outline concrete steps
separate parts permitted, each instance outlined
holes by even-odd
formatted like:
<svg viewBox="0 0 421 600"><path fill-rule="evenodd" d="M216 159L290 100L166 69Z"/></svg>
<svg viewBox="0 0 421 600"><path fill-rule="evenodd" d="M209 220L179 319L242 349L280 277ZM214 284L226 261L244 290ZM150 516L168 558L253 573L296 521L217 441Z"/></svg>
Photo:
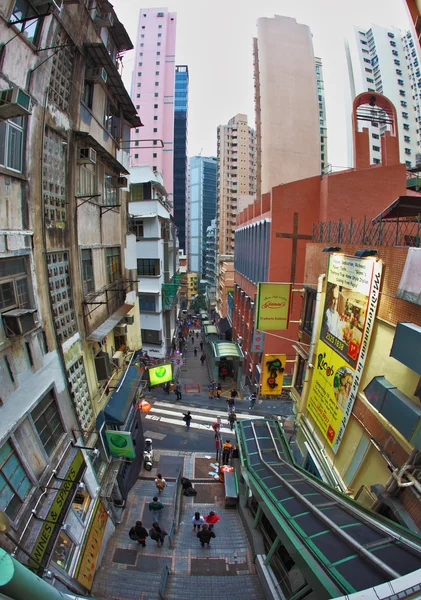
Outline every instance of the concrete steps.
<svg viewBox="0 0 421 600"><path fill-rule="evenodd" d="M265 596L260 585L257 575L221 576L193 576L170 574L165 589L164 598L170 600L197 600L198 597L202 600L233 600L241 598L244 600L265 600Z"/></svg>

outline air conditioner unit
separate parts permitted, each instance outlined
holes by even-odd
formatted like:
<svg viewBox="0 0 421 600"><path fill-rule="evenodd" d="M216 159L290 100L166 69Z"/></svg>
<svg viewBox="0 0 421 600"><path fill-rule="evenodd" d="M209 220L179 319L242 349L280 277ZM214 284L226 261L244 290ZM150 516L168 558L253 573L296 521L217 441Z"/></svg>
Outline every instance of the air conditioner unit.
<svg viewBox="0 0 421 600"><path fill-rule="evenodd" d="M34 330L38 325L35 319L35 315L36 309L13 309L2 314L2 319L5 330L6 336L9 337L22 336Z"/></svg>
<svg viewBox="0 0 421 600"><path fill-rule="evenodd" d="M118 365L118 368L121 368L123 366L124 362L124 353L121 351L117 351L112 357L113 362Z"/></svg>
<svg viewBox="0 0 421 600"><path fill-rule="evenodd" d="M123 336L127 334L127 325L125 322L124 324L116 326L114 329L114 334L119 336Z"/></svg>
<svg viewBox="0 0 421 600"><path fill-rule="evenodd" d="M85 78L86 80L91 81L95 83L106 84L107 82L107 76L108 78L107 72L104 68L100 67L102 68L95 68L87 69L86 71Z"/></svg>
<svg viewBox="0 0 421 600"><path fill-rule="evenodd" d="M79 148L78 160L78 164L96 164L96 157L97 153L96 152L93 148L89 147L87 148Z"/></svg>
<svg viewBox="0 0 421 600"><path fill-rule="evenodd" d="M126 318L125 316L125 320L127 324L128 325L133 325L134 323L134 316L127 316Z"/></svg>
<svg viewBox="0 0 421 600"><path fill-rule="evenodd" d="M31 96L19 87L16 87L0 91L0 117L8 119L7 118L30 115L32 110L32 101Z"/></svg>
<svg viewBox="0 0 421 600"><path fill-rule="evenodd" d="M108 353L101 351L96 355L94 360L97 376L98 381L105 381L111 377L111 368L110 359Z"/></svg>
<svg viewBox="0 0 421 600"><path fill-rule="evenodd" d="M41 14L47 13L51 9L58 11L60 11L63 5L63 0L31 0L31 4L36 7L38 12Z"/></svg>
<svg viewBox="0 0 421 600"><path fill-rule="evenodd" d="M98 13L95 15L94 22L95 24L101 27L112 27L113 25L113 17L111 13Z"/></svg>
<svg viewBox="0 0 421 600"><path fill-rule="evenodd" d="M124 188L128 186L128 181L126 177L112 177L111 180L113 186L117 188Z"/></svg>

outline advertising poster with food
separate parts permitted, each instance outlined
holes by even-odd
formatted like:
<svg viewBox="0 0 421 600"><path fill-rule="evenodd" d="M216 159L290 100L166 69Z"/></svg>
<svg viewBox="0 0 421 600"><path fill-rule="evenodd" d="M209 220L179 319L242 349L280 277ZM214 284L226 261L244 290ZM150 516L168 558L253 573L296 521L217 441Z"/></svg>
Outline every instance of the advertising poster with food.
<svg viewBox="0 0 421 600"><path fill-rule="evenodd" d="M364 259L335 254L329 257L329 267L326 286L326 295L319 342L317 348L313 376L307 402L307 408L335 453L338 449L356 397L367 353L376 311L381 278L382 263L374 258Z"/></svg>

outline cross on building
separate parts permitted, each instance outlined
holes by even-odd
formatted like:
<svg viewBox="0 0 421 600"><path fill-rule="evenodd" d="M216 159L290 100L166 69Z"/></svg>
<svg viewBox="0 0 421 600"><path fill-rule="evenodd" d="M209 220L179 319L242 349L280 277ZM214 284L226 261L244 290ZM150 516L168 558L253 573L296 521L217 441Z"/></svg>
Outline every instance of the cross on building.
<svg viewBox="0 0 421 600"><path fill-rule="evenodd" d="M298 244L298 240L312 240L312 235L302 234L298 234L298 229L299 213L294 211L293 222L293 233L282 233L276 232L276 237L281 238L292 239L292 250L291 269L290 282L295 283L296 264L297 256Z"/></svg>

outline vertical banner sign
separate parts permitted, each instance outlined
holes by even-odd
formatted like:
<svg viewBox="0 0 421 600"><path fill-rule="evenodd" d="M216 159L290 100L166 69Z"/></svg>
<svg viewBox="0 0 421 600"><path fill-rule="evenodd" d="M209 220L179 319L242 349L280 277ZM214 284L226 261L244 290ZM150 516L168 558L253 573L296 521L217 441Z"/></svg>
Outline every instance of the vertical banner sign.
<svg viewBox="0 0 421 600"><path fill-rule="evenodd" d="M92 586L97 560L108 519L108 515L101 501L98 498L89 526L77 564L75 576L77 580L86 588L90 590Z"/></svg>
<svg viewBox="0 0 421 600"><path fill-rule="evenodd" d="M265 354L263 362L263 371L261 379L261 395L280 395L282 392L282 388L285 368L286 360L286 355L275 355Z"/></svg>
<svg viewBox="0 0 421 600"><path fill-rule="evenodd" d="M259 282L258 287L256 301L256 316L255 329L263 331L274 330L286 330L289 325L289 312L292 288L290 283L263 283Z"/></svg>
<svg viewBox="0 0 421 600"><path fill-rule="evenodd" d="M335 454L338 450L357 394L367 354L376 312L381 279L382 263L374 259L364 259L339 255L330 255L325 302L319 341L316 352L315 366L307 403L308 410Z"/></svg>
<svg viewBox="0 0 421 600"><path fill-rule="evenodd" d="M252 343L251 352L255 352L260 353L263 351L264 346L264 342L265 336L264 332L254 329Z"/></svg>

